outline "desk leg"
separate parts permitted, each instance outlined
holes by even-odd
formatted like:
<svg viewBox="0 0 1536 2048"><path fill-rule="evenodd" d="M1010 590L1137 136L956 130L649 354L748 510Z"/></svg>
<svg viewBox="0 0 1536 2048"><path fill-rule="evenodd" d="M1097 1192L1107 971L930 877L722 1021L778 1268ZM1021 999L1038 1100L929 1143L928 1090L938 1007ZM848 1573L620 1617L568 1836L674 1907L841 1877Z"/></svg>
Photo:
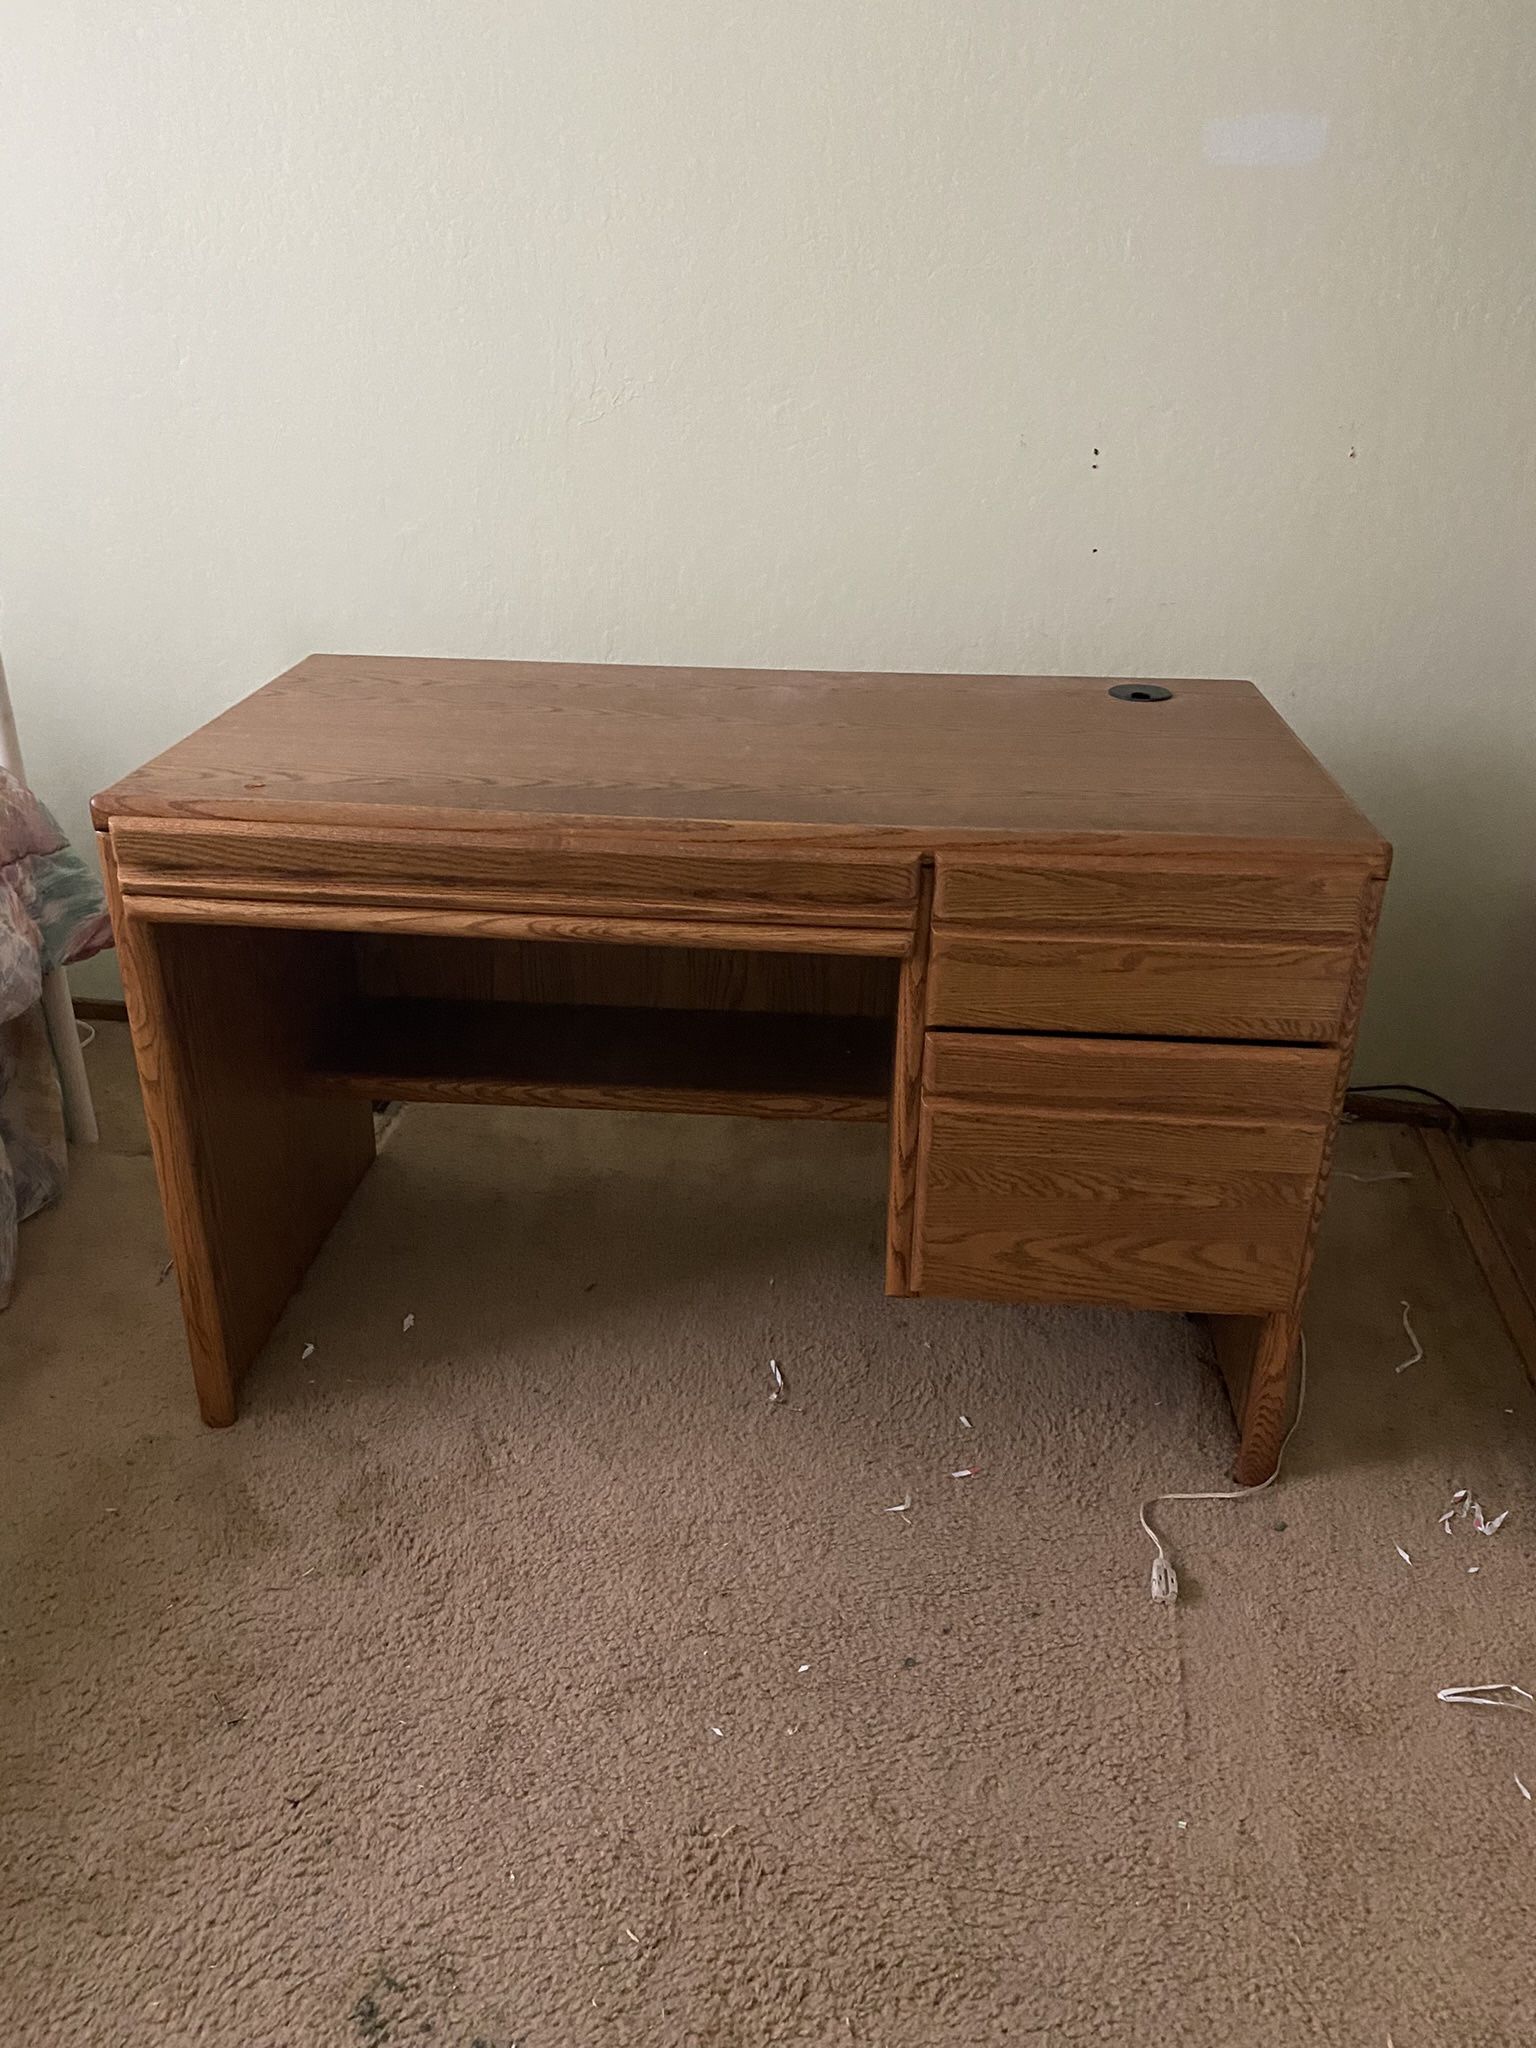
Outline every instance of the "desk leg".
<svg viewBox="0 0 1536 2048"><path fill-rule="evenodd" d="M251 1362L375 1154L369 1103L304 1093L302 1077L313 1033L344 987L351 964L345 941L316 946L308 935L152 923L123 905L114 893L114 919L135 1051L202 1418L212 1426L235 1421L237 1378Z"/></svg>
<svg viewBox="0 0 1536 2048"><path fill-rule="evenodd" d="M931 863L921 873L912 952L902 964L895 1024L890 1120L886 1277L886 1292L894 1297L912 1295L913 1236L916 1211L921 1113L921 1086L927 1018L927 990L931 909L934 880Z"/></svg>
<svg viewBox="0 0 1536 2048"><path fill-rule="evenodd" d="M1337 1070L1330 1119L1313 1196L1310 1223L1291 1307L1263 1317L1213 1316L1208 1318L1217 1357L1239 1425L1240 1444L1232 1475L1238 1485L1258 1485L1274 1474L1293 1414L1302 1331L1303 1310L1363 1004L1372 949L1386 877L1373 877L1364 888L1356 954L1340 1027Z"/></svg>
<svg viewBox="0 0 1536 2048"><path fill-rule="evenodd" d="M1300 1313L1288 1311L1264 1316L1214 1316L1207 1318L1217 1357L1239 1427L1240 1443L1232 1475L1237 1486L1258 1485L1273 1475L1291 1418L1293 1380L1299 1351Z"/></svg>

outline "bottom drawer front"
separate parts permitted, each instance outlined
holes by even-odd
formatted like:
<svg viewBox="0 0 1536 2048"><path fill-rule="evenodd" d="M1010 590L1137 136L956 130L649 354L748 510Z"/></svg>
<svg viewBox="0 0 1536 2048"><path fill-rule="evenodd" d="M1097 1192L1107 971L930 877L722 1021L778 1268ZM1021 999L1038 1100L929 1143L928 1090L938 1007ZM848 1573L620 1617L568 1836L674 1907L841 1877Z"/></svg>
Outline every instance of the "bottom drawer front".
<svg viewBox="0 0 1536 2048"><path fill-rule="evenodd" d="M1292 1298L1304 1248L1325 1130L1320 1123L1205 1122L1174 1116L1079 1113L937 1105L925 1109L920 1148L914 1292L964 1298L1107 1304L1216 1313L1261 1313L1285 1307Z"/></svg>

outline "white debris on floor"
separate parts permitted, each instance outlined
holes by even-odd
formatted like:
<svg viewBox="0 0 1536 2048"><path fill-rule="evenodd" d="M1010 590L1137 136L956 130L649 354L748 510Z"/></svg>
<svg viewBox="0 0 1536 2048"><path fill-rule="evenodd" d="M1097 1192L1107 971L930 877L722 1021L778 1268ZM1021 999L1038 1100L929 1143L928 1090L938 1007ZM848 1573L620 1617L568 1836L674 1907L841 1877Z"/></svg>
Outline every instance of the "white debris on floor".
<svg viewBox="0 0 1536 2048"><path fill-rule="evenodd" d="M1470 1521L1475 1532L1488 1537L1498 1532L1512 1511L1506 1508L1492 1518L1487 1517L1481 1503L1472 1496L1469 1488L1458 1488L1453 1495L1450 1503L1438 1519L1444 1534L1453 1534L1453 1523Z"/></svg>
<svg viewBox="0 0 1536 2048"><path fill-rule="evenodd" d="M1511 1682L1496 1682L1487 1684L1447 1687L1439 1690L1436 1696L1443 1703L1504 1709L1526 1712L1536 1712L1536 1696L1524 1688Z"/></svg>
<svg viewBox="0 0 1536 2048"><path fill-rule="evenodd" d="M1401 1303L1403 1329L1413 1349L1412 1353L1395 1367L1395 1372L1400 1373L1420 1363L1425 1355L1424 1348L1415 1331L1411 1318L1410 1303L1404 1298Z"/></svg>

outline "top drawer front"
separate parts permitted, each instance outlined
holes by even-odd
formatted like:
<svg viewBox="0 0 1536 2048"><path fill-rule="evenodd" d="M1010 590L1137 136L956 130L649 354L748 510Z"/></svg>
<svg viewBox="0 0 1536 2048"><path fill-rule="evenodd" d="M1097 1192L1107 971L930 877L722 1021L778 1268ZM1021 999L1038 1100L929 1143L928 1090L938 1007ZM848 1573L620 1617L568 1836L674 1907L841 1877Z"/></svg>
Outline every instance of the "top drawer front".
<svg viewBox="0 0 1536 2048"><path fill-rule="evenodd" d="M1338 1037L1360 930L1364 876L1349 868L1267 871L1214 861L1088 855L1020 864L972 859L938 861L929 1023L984 1029L1327 1044Z"/></svg>
<svg viewBox="0 0 1536 2048"><path fill-rule="evenodd" d="M120 884L128 894L224 896L244 900L375 903L492 909L757 920L909 928L915 916L917 864L911 856L830 849L825 853L715 847L651 851L593 839L569 847L513 845L486 833L391 834L386 840L352 828L117 818L110 832Z"/></svg>
<svg viewBox="0 0 1536 2048"><path fill-rule="evenodd" d="M1350 869L1274 872L1213 863L1175 864L1146 857L1090 856L1018 866L999 861L952 860L939 857L933 910L937 922L1003 929L1226 936L1330 936L1353 939L1361 921L1363 875Z"/></svg>

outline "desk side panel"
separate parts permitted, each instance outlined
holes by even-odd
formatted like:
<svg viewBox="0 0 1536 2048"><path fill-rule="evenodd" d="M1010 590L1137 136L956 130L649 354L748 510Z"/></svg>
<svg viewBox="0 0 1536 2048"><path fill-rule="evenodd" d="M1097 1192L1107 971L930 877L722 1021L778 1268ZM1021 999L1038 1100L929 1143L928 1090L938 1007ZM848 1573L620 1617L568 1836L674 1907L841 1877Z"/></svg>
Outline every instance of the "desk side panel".
<svg viewBox="0 0 1536 2048"><path fill-rule="evenodd" d="M131 1031L201 1413L211 1425L235 1420L237 1379L262 1347L276 1319L374 1156L372 1116L367 1102L317 1099L302 1084L315 1039L351 988L350 947L342 937L155 923L122 897L109 838L100 834L100 849L120 958Z"/></svg>

